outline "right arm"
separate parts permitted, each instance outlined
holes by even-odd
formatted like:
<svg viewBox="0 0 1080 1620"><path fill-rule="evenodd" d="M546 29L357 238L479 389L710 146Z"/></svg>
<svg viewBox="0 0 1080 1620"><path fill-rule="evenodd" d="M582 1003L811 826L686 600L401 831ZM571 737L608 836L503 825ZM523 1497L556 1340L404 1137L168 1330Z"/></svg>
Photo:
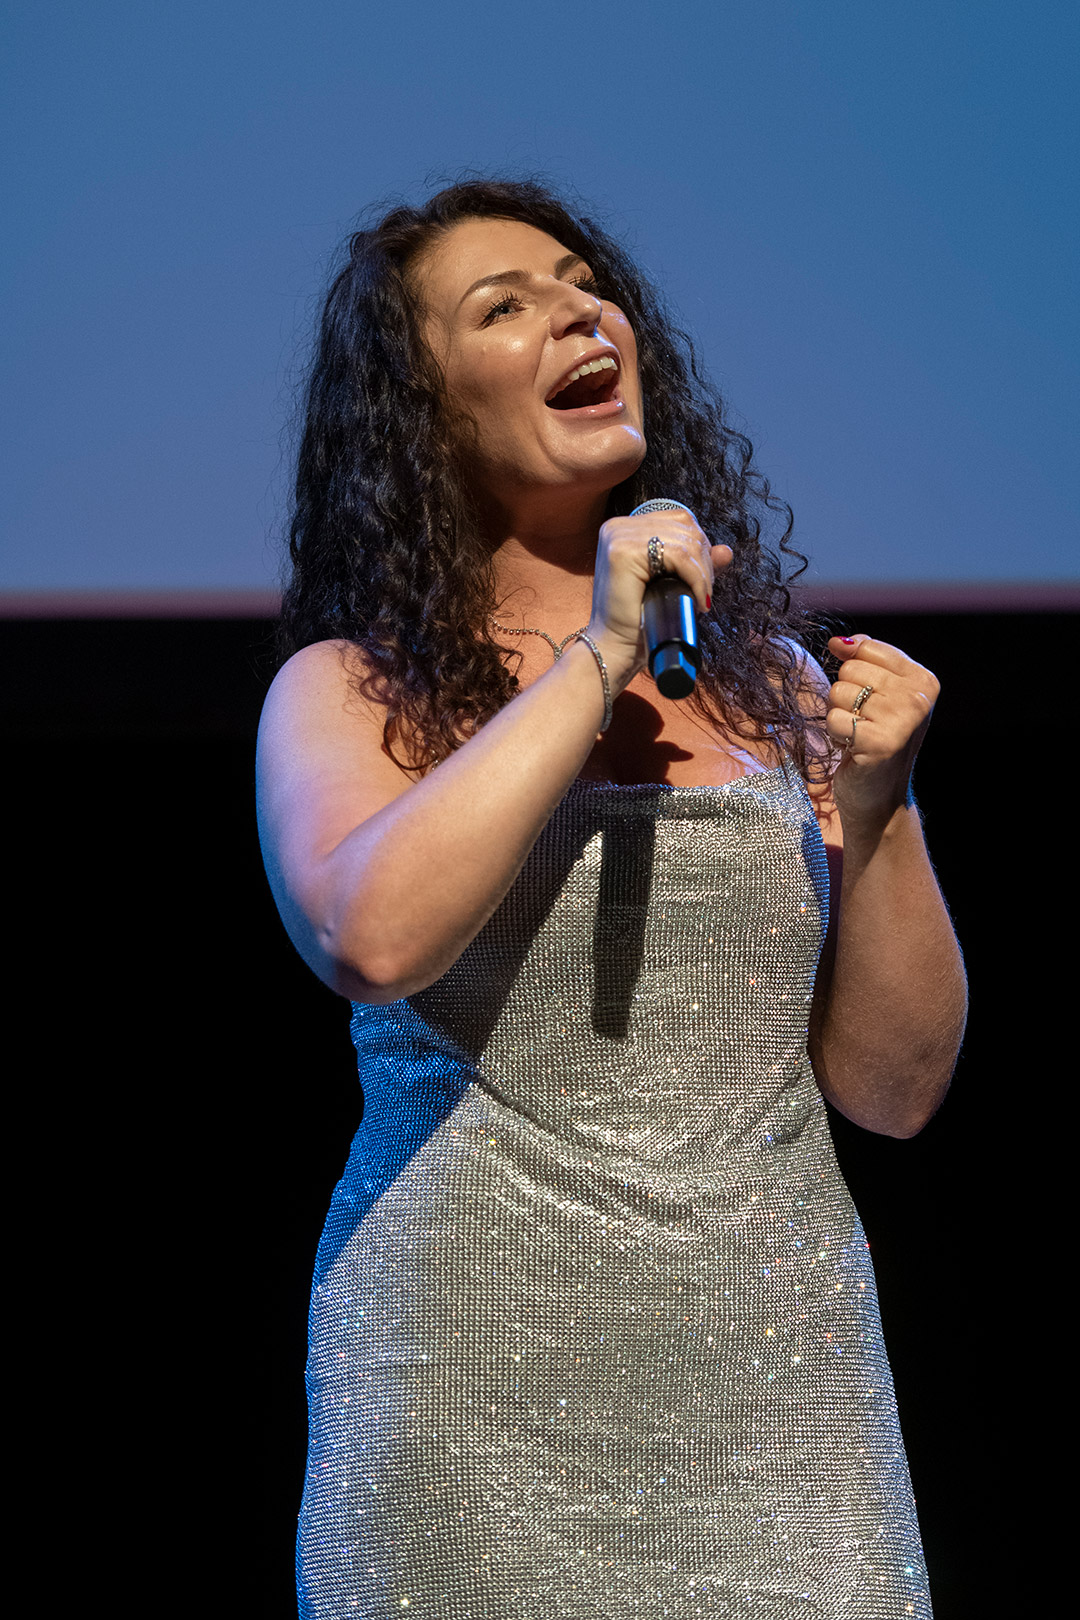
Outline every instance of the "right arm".
<svg viewBox="0 0 1080 1620"><path fill-rule="evenodd" d="M260 726L257 769L260 835L271 888L289 935L309 966L329 987L353 1000L384 1003L426 987L447 970L488 920L512 884L540 831L593 747L603 714L603 692L597 665L587 645L573 642L552 670L522 693L425 778L414 782L390 760L383 747L383 712L357 698L350 675L351 646L327 642L303 649L283 668L270 691Z"/></svg>
<svg viewBox="0 0 1080 1620"><path fill-rule="evenodd" d="M383 750L383 711L357 696L349 660L357 654L348 644L325 642L305 648L282 669L270 690L260 725L257 765L260 836L270 884L287 930L304 960L329 987L353 1000L384 1003L422 989L446 972L495 911L514 881L541 830L593 748L604 712L603 688L594 656L585 643L572 642L560 660L427 776L413 782ZM641 667L640 608L648 574L645 545L658 526L657 516L611 520L601 531L590 630L607 664L613 699ZM703 602L722 557L685 529L680 514L664 514L666 556Z"/></svg>

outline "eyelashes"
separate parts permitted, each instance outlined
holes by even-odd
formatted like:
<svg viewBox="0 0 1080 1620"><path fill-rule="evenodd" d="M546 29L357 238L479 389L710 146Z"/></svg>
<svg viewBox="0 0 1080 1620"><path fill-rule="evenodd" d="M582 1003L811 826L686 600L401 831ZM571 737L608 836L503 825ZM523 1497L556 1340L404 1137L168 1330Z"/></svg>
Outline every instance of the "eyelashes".
<svg viewBox="0 0 1080 1620"><path fill-rule="evenodd" d="M489 306L482 320L482 325L488 325L500 318L524 307L518 295L508 294Z"/></svg>
<svg viewBox="0 0 1080 1620"><path fill-rule="evenodd" d="M523 300L516 293L507 293L491 304L486 311L481 323L484 327L525 308ZM584 275L570 281L569 285L578 287L599 299L604 298L596 279L590 275Z"/></svg>

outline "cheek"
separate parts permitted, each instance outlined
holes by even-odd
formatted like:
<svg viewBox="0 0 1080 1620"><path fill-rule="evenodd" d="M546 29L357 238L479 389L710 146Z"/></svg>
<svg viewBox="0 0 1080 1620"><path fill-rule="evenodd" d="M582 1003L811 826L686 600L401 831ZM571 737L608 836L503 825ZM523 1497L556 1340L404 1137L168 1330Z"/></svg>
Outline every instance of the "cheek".
<svg viewBox="0 0 1080 1620"><path fill-rule="evenodd" d="M492 417L499 412L499 401L495 389L498 379L485 375L484 370L472 367L467 376L458 375L454 380L449 394L452 404L461 414L471 419L485 431L489 431Z"/></svg>
<svg viewBox="0 0 1080 1620"><path fill-rule="evenodd" d="M624 393L628 383L636 395L640 393L640 385L636 341L633 329L628 320L621 312L612 311L601 324L601 330L618 348L623 359L624 375Z"/></svg>
<svg viewBox="0 0 1080 1620"><path fill-rule="evenodd" d="M457 403L477 426L482 457L493 463L515 456L514 447L530 430L527 425L532 419L528 407L528 396L535 383L528 356L500 344L476 352L471 356L467 375L459 373L456 380L455 395Z"/></svg>
<svg viewBox="0 0 1080 1620"><path fill-rule="evenodd" d="M532 359L526 344L503 340L493 342L480 351L476 372L477 396L493 400L512 396L532 383Z"/></svg>

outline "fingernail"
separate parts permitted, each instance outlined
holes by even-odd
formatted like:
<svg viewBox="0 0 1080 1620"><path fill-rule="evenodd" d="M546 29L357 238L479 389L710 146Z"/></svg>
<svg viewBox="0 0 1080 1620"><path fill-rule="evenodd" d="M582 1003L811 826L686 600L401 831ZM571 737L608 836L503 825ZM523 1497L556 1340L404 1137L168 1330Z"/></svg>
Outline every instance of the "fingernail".
<svg viewBox="0 0 1080 1620"><path fill-rule="evenodd" d="M707 611L711 611L711 595L707 595L706 600L706 607Z"/></svg>
<svg viewBox="0 0 1080 1620"><path fill-rule="evenodd" d="M843 643L849 645L855 645L855 638L850 636L846 636L840 638Z"/></svg>

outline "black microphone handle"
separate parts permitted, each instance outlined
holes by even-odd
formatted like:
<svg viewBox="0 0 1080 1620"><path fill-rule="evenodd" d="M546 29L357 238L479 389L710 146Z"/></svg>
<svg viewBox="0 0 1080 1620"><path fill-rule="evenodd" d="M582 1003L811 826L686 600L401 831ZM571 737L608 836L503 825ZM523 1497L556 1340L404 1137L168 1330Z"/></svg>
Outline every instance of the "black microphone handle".
<svg viewBox="0 0 1080 1620"><path fill-rule="evenodd" d="M650 582L645 591L643 610L643 623L648 653L648 669L662 696L673 699L684 699L693 692L700 663L694 597L688 586L677 575L665 573ZM635 508L630 515L672 510L690 510L681 503L670 499L661 498L648 501Z"/></svg>
<svg viewBox="0 0 1080 1620"><path fill-rule="evenodd" d="M650 582L644 595L643 620L648 656L649 671L662 695L674 699L685 699L693 692L700 662L695 615L696 605L692 593L677 575L665 574Z"/></svg>

